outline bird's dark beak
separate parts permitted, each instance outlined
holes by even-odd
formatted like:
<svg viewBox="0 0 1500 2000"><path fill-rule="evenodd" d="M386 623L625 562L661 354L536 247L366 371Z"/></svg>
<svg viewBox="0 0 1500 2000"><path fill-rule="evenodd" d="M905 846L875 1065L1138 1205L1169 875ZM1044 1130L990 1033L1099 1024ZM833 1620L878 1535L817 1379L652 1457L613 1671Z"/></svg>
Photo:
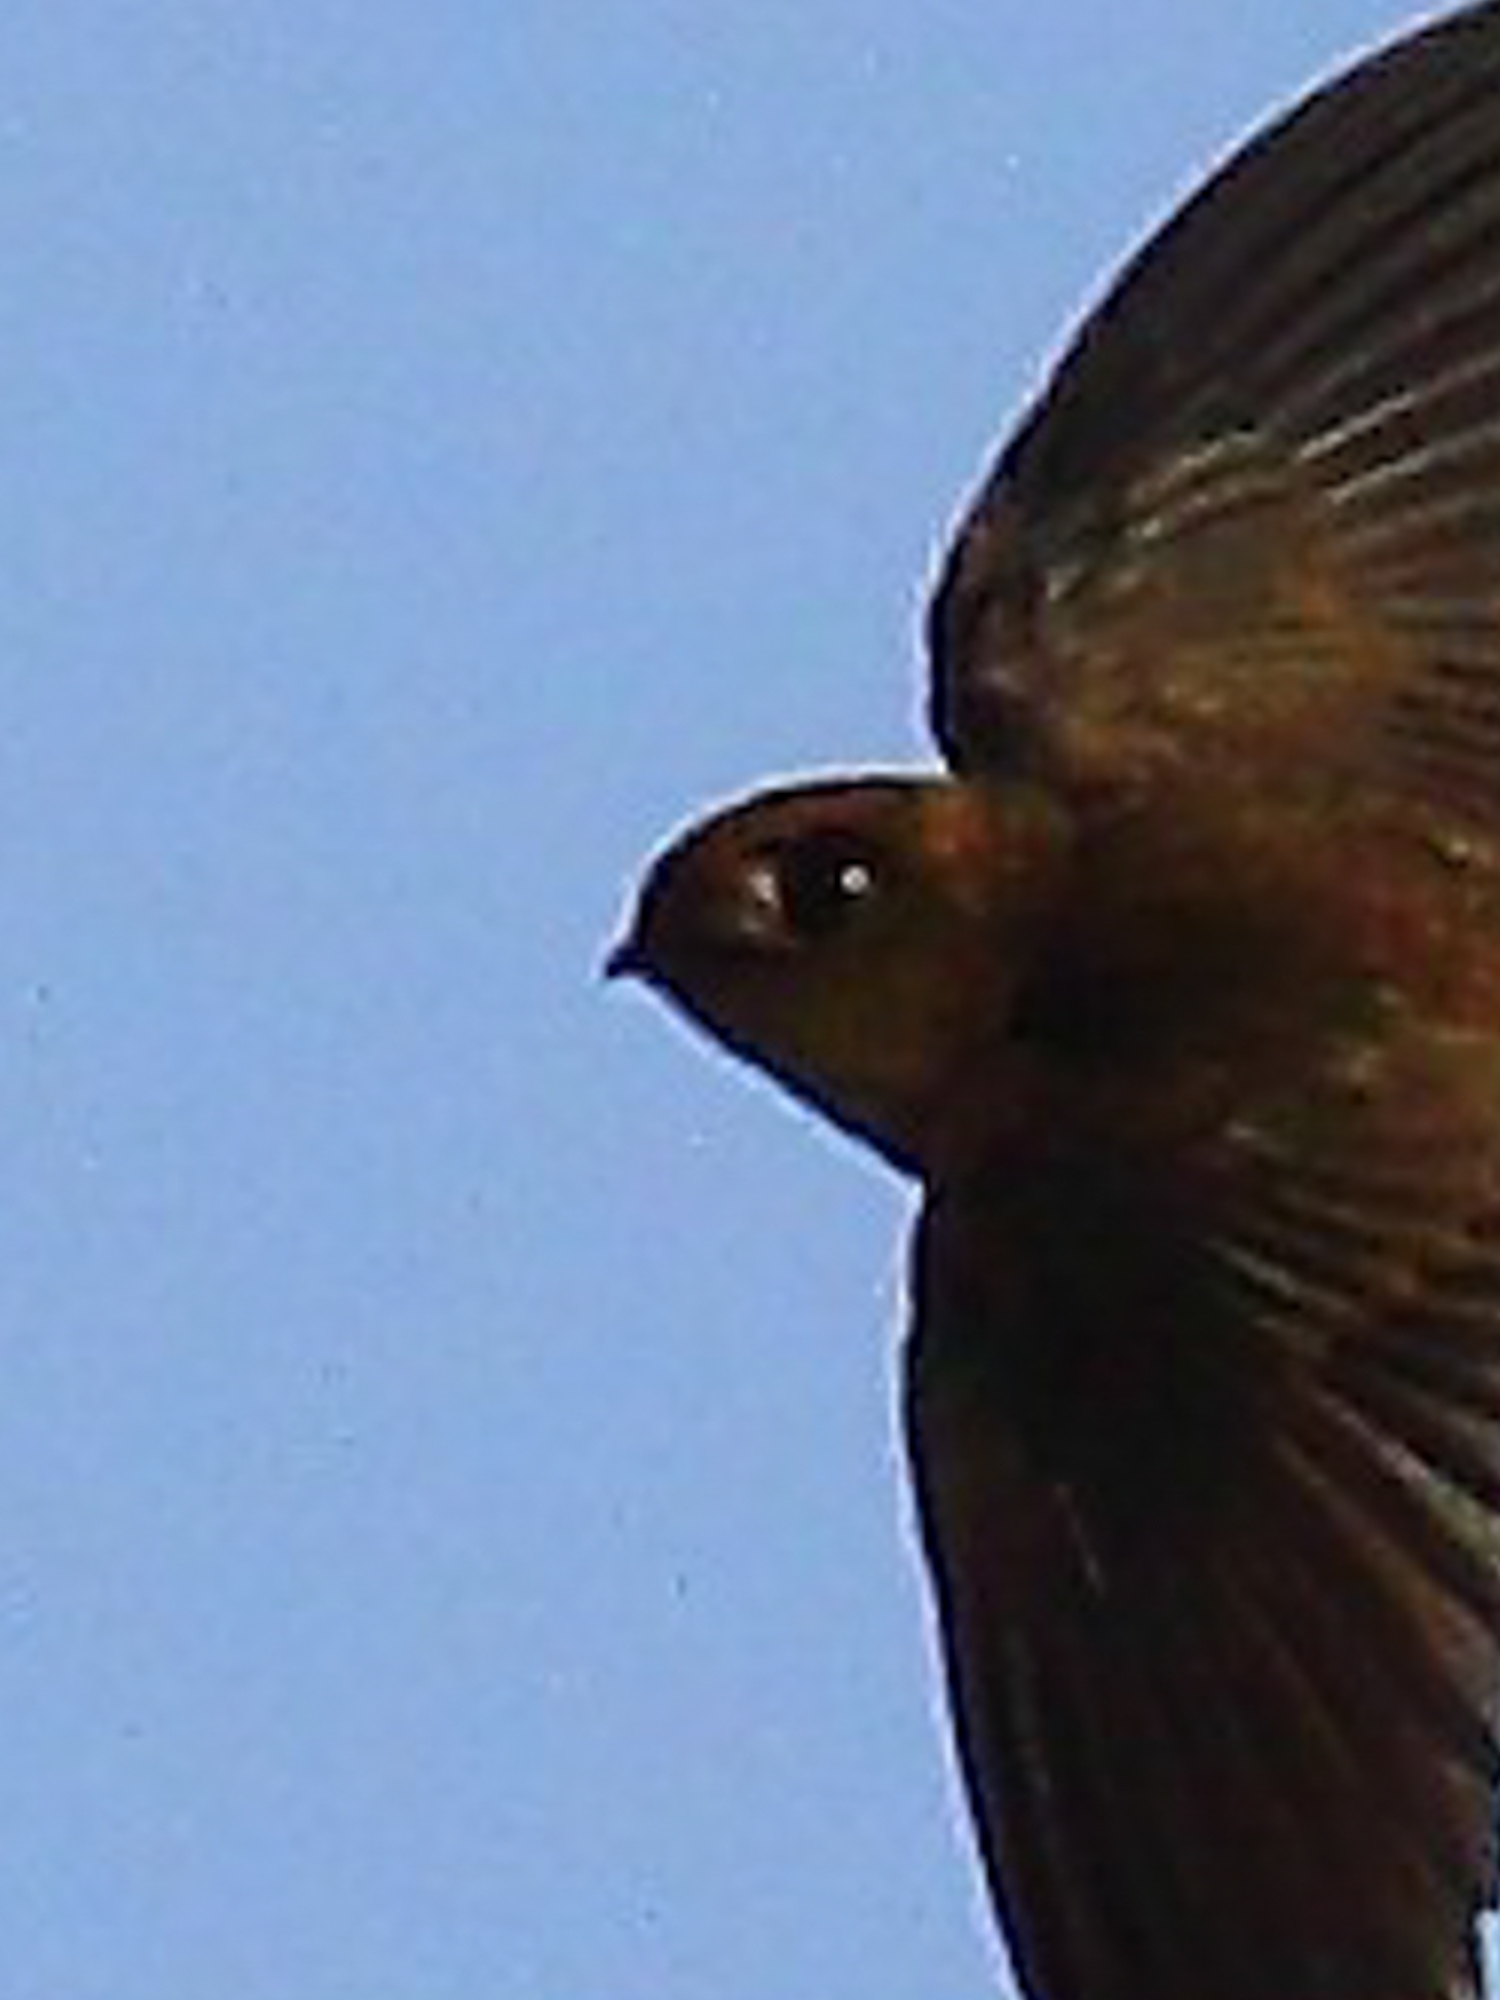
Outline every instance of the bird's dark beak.
<svg viewBox="0 0 1500 2000"><path fill-rule="evenodd" d="M623 978L643 976L647 969L646 956L636 935L632 933L626 936L609 951L602 968L602 977L611 981Z"/></svg>

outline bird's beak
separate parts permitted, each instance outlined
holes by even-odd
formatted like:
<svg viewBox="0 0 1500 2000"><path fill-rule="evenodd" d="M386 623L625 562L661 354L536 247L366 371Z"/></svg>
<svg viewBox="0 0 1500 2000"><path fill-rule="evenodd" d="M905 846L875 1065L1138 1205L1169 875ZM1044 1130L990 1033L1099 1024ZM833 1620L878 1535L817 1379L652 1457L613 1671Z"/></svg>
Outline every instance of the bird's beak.
<svg viewBox="0 0 1500 2000"><path fill-rule="evenodd" d="M607 980L642 976L647 969L646 956L637 937L633 933L626 936L610 950L603 963L602 976Z"/></svg>

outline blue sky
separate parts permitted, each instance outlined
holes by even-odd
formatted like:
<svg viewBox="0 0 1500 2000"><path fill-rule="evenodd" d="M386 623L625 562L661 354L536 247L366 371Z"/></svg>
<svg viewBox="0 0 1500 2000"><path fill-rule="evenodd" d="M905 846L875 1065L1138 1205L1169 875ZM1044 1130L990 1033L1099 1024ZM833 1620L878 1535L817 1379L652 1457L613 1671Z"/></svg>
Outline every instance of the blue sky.
<svg viewBox="0 0 1500 2000"><path fill-rule="evenodd" d="M906 1194L883 1174L594 972L639 861L684 815L771 774L922 756L915 615L945 524L1070 322L1148 223L1263 112L1407 15L1394 0L1323 0L1315 11L1158 0L902 0L234 0L11 0L0 28L0 1724L0 1991L26 2000L981 2000L998 1969L948 1763L891 1407Z"/></svg>

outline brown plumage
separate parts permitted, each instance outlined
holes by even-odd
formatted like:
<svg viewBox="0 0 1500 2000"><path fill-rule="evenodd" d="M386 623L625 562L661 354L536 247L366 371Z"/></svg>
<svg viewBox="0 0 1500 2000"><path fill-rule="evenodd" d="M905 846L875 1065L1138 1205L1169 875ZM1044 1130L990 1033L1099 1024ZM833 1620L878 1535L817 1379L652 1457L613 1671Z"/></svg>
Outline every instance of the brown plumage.
<svg viewBox="0 0 1500 2000"><path fill-rule="evenodd" d="M1491 1895L1500 1662L1500 0L1486 0L1364 62L1250 143L1137 258L1088 324L983 488L948 560L930 616L933 724L952 776L871 778L765 794L691 831L655 865L616 961L924 1183L905 1370L906 1422L962 1761L992 1890L1023 1984L1035 2000L1460 2000L1478 1990L1474 1919Z"/></svg>

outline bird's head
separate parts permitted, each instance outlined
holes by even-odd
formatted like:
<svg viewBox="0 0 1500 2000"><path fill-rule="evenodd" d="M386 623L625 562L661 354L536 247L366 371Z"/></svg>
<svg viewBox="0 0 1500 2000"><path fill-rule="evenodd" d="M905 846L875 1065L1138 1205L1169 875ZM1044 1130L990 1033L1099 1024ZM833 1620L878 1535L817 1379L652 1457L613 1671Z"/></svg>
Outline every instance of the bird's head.
<svg viewBox="0 0 1500 2000"><path fill-rule="evenodd" d="M1062 838L1054 815L1038 800L953 781L879 777L770 790L711 817L674 842L650 868L630 929L607 963L610 974L640 976L735 1053L767 1070L795 1093L908 1169L928 1168L965 1096L962 1066L1003 1041L1008 1004L1054 882Z"/></svg>

